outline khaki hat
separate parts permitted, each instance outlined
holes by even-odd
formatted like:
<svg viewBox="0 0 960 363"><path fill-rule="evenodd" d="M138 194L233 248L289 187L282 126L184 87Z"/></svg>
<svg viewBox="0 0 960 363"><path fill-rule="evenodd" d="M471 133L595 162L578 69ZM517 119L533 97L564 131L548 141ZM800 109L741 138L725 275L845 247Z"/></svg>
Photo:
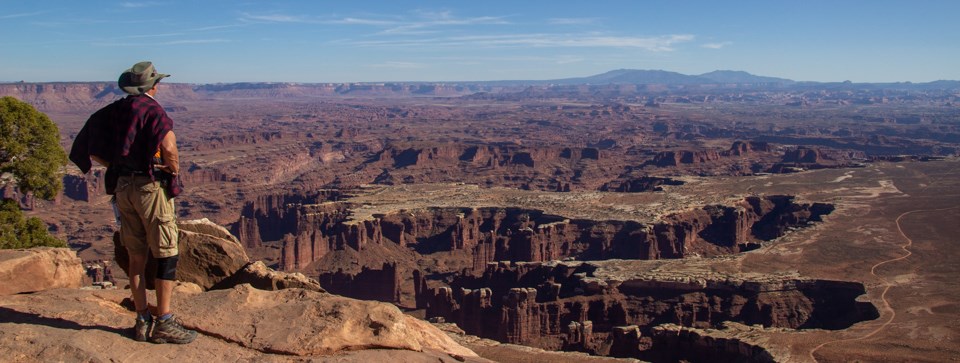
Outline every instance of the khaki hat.
<svg viewBox="0 0 960 363"><path fill-rule="evenodd" d="M152 63L148 61L144 61L135 64L129 69L123 72L120 76L118 82L119 87L125 92L132 95L140 95L150 89L161 79L171 75L158 73Z"/></svg>

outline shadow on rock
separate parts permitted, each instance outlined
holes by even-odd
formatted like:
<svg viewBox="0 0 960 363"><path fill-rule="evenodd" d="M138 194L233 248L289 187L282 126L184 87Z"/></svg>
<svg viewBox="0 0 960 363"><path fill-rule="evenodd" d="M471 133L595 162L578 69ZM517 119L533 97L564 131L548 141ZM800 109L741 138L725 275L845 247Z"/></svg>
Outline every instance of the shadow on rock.
<svg viewBox="0 0 960 363"><path fill-rule="evenodd" d="M124 336L128 335L128 329L123 329L100 325L86 325L65 319L45 317L40 315L18 311L3 307L0 307L0 323L11 323L22 324L41 325L61 329L66 329L82 331L87 330L100 330Z"/></svg>

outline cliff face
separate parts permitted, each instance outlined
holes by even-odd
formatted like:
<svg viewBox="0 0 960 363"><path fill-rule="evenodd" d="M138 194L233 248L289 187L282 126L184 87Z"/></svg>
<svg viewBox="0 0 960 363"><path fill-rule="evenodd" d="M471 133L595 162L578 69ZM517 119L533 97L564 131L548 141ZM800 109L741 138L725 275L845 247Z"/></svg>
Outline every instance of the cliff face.
<svg viewBox="0 0 960 363"><path fill-rule="evenodd" d="M880 315L872 304L856 302L856 297L866 292L864 286L858 283L791 278L754 280L726 277L697 280L665 278L608 280L600 281L589 278L597 267L588 263L517 263L490 263L480 277L460 276L448 286L430 290L428 317L440 317L456 323L469 333L502 341L550 349L571 348L603 355L658 348L651 336L653 327L669 323L686 327L713 328L730 321L750 325L798 329L841 329L863 320L874 319Z"/></svg>
<svg viewBox="0 0 960 363"><path fill-rule="evenodd" d="M768 349L761 343L755 342L756 338L764 330L725 321L723 330L690 328L672 324L663 324L652 329L652 337L654 344L660 349L643 355L653 361L699 361L722 362L780 362L793 360L789 354L777 354Z"/></svg>
<svg viewBox="0 0 960 363"><path fill-rule="evenodd" d="M789 227L805 225L809 221L819 221L821 216L832 212L832 206L824 204L796 204L790 196L749 197L734 206L709 206L663 217L661 222L651 225L628 221L571 220L534 210L503 208L442 208L394 212L359 221L344 222L348 216L347 205L334 203L315 205L288 202L290 197L266 196L246 207L239 223L238 238L248 246L257 246L263 240L280 240L286 233L292 236L283 239L281 270L296 270L322 258L326 252L347 246L361 252L367 244L394 243L423 255L441 252L468 251L473 262L471 269L482 270L488 261L546 261L570 258L582 260L683 258L692 254L710 256L734 253L756 248L759 241L777 238Z"/></svg>
<svg viewBox="0 0 960 363"><path fill-rule="evenodd" d="M242 210L240 219L232 227L231 233L235 234L243 245L249 247L260 247L263 241L277 241L283 239L286 234L313 237L308 233L313 229L332 224L339 224L345 217L345 213L339 213L345 210L346 206L337 204L323 204L324 202L336 200L340 197L341 193L337 191L323 191L314 193L279 195L263 195L245 204Z"/></svg>
<svg viewBox="0 0 960 363"><path fill-rule="evenodd" d="M321 274L318 279L321 285L328 291L334 294L351 297L363 300L373 300L394 303L399 303L401 296L400 286L401 278L396 263L384 263L381 269L372 269L364 266L359 274L350 274L340 270L336 272Z"/></svg>
<svg viewBox="0 0 960 363"><path fill-rule="evenodd" d="M656 223L647 224L634 221L571 219L545 213L539 210L516 208L430 208L393 211L359 219L353 219L352 205L338 200L340 192L322 192L309 195L302 194L262 196L246 205L233 230L242 244L249 247L261 246L265 241L278 241L281 248L279 269L285 271L312 271L325 287L348 296L400 303L402 295L423 305L427 283L423 276L430 274L480 273L492 261L606 260L611 259L649 260L725 255L757 248L760 242L781 236L789 227L805 225L832 211L830 204L797 204L791 196L748 197L732 205L711 205L664 216ZM355 268L343 264L317 263L333 252L349 252ZM413 278L414 270L420 270L420 278ZM436 261L423 266L423 261Z"/></svg>

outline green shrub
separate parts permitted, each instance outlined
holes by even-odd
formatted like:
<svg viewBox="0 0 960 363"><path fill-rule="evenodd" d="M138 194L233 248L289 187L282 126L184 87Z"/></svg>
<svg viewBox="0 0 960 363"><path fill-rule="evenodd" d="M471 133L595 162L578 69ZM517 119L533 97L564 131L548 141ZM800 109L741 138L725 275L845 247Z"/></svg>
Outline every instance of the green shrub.
<svg viewBox="0 0 960 363"><path fill-rule="evenodd" d="M67 247L64 242L50 235L47 230L46 226L40 219L33 217L24 219L24 217L17 202L13 200L7 199L0 201L0 249L14 249L36 247L40 246L57 247Z"/></svg>

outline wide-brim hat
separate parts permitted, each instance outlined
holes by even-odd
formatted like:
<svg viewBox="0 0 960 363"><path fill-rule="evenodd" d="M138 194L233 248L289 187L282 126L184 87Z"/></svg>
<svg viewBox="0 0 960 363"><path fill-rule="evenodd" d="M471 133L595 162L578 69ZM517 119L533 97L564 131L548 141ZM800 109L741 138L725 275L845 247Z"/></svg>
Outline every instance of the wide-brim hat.
<svg viewBox="0 0 960 363"><path fill-rule="evenodd" d="M158 73L152 63L148 61L144 61L135 64L120 75L118 82L119 87L125 92L132 95L140 95L149 90L161 79L171 75Z"/></svg>

